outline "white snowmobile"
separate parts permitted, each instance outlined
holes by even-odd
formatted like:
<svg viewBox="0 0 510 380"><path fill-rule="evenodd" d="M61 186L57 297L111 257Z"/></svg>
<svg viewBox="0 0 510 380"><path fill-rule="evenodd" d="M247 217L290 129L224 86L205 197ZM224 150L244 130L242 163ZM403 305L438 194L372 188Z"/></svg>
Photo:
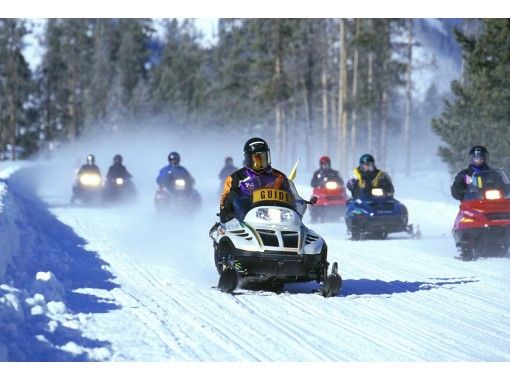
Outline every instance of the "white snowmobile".
<svg viewBox="0 0 510 380"><path fill-rule="evenodd" d="M282 291L284 283L316 281L322 284L321 292L324 297L336 296L340 291L342 280L338 272L338 263L334 263L328 276L327 246L323 238L302 223L302 219L308 204L314 204L317 198L306 201L299 196L293 183L289 180L290 192L267 188L256 190L249 196L237 194L232 199L234 213L233 218L225 223L218 222L210 230L209 235L213 241L215 265L220 276L218 288L225 292L231 292L238 287L247 287L251 284L268 285L271 290Z"/></svg>

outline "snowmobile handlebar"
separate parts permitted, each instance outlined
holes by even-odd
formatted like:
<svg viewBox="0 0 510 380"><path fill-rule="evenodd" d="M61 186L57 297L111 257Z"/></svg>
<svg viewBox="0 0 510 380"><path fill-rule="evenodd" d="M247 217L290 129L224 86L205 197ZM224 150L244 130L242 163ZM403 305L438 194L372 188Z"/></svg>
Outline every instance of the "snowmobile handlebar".
<svg viewBox="0 0 510 380"><path fill-rule="evenodd" d="M306 201L305 199L305 203L309 205L315 205L313 204L317 203L318 199L316 196L312 196L309 201Z"/></svg>

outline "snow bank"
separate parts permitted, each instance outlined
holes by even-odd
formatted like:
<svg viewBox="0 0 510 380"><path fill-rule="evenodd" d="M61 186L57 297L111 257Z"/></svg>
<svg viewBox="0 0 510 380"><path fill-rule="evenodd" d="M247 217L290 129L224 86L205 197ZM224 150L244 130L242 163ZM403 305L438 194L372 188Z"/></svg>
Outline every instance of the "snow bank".
<svg viewBox="0 0 510 380"><path fill-rule="evenodd" d="M26 166L26 162L21 162L17 161L19 162L12 162L0 163L0 180L4 180L8 178L14 173L20 169L21 167Z"/></svg>
<svg viewBox="0 0 510 380"><path fill-rule="evenodd" d="M20 165L19 163L8 164L6 163L0 163L0 283L2 282L6 267L9 263L11 259L11 253L15 250L14 243L16 234L11 220L6 215L6 209L8 202L8 187L6 181L9 177L11 175L19 169Z"/></svg>
<svg viewBox="0 0 510 380"><path fill-rule="evenodd" d="M101 300L75 293L75 289L86 286L92 287L88 279L107 285L106 263L96 260L94 253L83 250L84 241L79 239L70 228L58 222L34 194L33 181L38 169L27 168L18 172L19 167L0 167L0 352L0 361L72 361L107 360L110 356L109 343L83 337L81 328L91 317L91 312ZM108 308L103 305L103 310L115 308L111 304Z"/></svg>

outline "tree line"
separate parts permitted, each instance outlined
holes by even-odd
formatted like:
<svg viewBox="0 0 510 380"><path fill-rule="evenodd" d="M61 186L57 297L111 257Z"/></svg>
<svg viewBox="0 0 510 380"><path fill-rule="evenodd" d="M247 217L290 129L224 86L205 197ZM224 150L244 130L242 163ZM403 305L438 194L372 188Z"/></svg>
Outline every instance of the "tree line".
<svg viewBox="0 0 510 380"><path fill-rule="evenodd" d="M411 158L411 131L416 129L424 108L429 108L432 115L439 113L439 95L432 84L423 105L412 98L415 43L411 19L219 19L217 41L211 46L204 46L192 19L165 19L163 39L159 37L152 19L48 19L42 37L44 53L37 69L32 73L23 54L23 39L30 32L25 19L0 19L0 147L21 146L27 155L54 142L72 141L82 134L141 129L155 124L182 131L205 128L226 132L233 129L271 136L277 157L282 160L291 160L306 151L305 162L309 163L320 154L332 155L343 173L355 162L360 152L372 152L383 166L388 154L388 136L392 131L400 133L408 171ZM476 70L467 58L467 77L474 77ZM468 37L460 41L463 49L469 49L474 43ZM462 149L448 140L448 149ZM453 156L444 150L440 152L446 159ZM440 135L443 129L435 125Z"/></svg>

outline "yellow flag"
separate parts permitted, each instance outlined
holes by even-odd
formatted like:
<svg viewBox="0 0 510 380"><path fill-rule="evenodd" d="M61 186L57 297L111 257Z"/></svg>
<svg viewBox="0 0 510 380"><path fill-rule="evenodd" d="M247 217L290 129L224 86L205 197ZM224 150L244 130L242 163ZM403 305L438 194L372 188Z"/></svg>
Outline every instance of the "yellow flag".
<svg viewBox="0 0 510 380"><path fill-rule="evenodd" d="M289 180L293 181L295 178L297 174L297 167L300 161L300 159L298 159L291 170L288 176Z"/></svg>

